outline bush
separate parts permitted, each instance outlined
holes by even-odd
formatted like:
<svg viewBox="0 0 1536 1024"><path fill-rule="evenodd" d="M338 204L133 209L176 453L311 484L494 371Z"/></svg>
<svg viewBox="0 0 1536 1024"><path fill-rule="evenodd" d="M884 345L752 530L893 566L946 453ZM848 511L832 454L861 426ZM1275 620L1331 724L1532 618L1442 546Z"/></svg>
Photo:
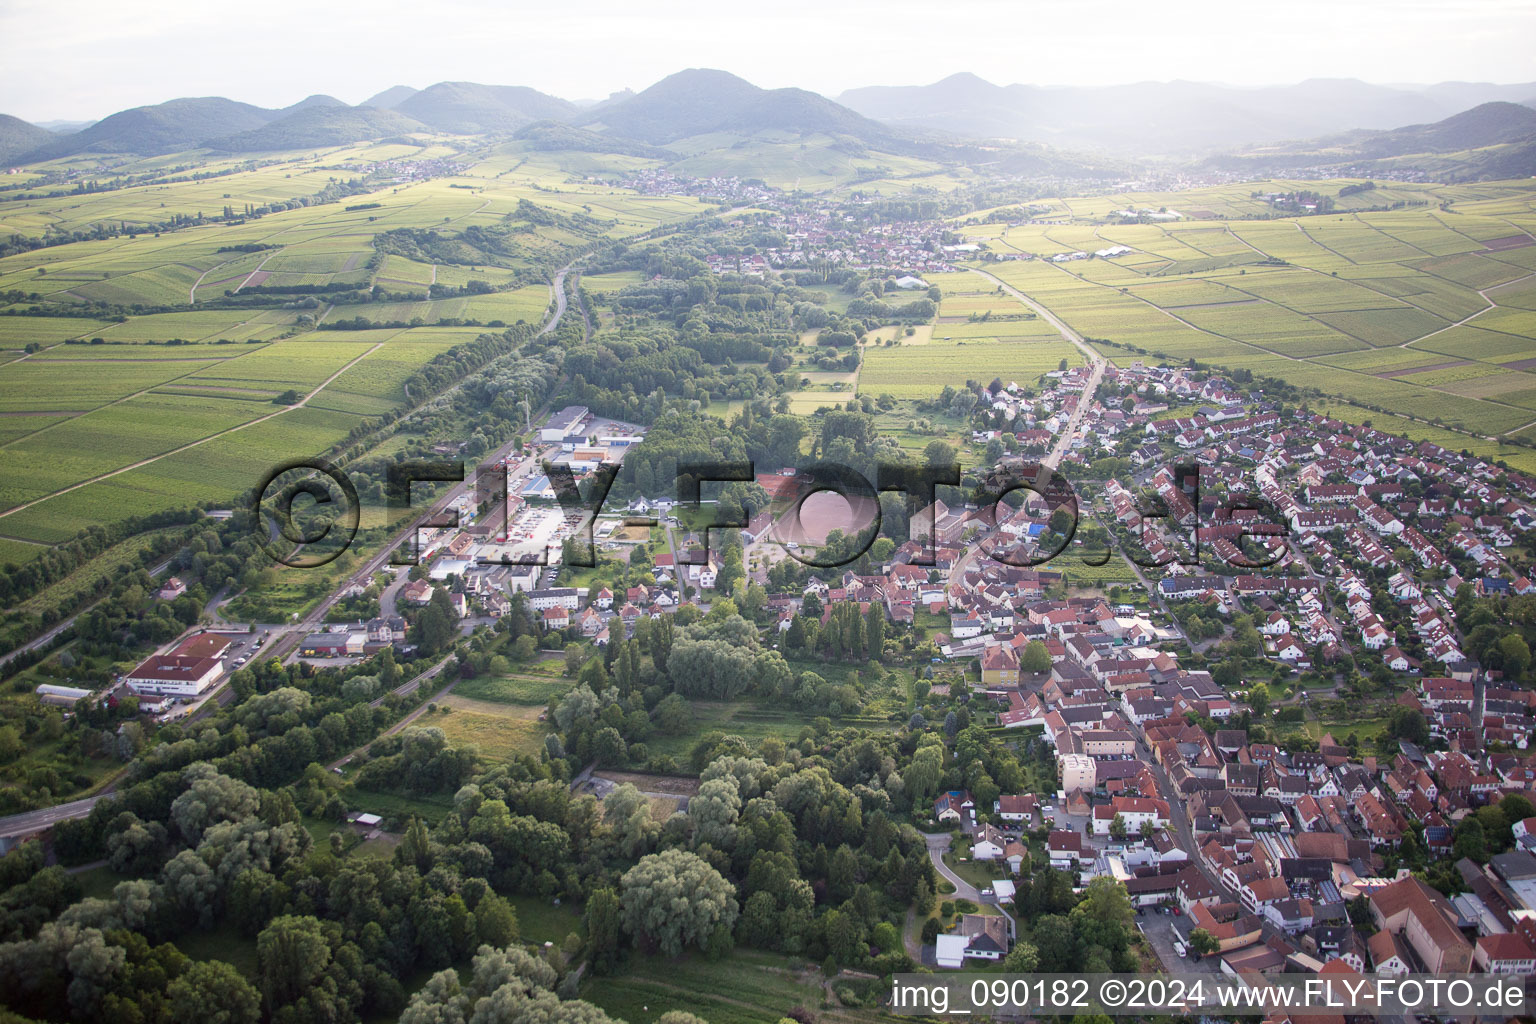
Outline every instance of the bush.
<svg viewBox="0 0 1536 1024"><path fill-rule="evenodd" d="M940 912L942 917L947 918L951 916L955 913L956 907L956 902L947 900L941 903Z"/></svg>

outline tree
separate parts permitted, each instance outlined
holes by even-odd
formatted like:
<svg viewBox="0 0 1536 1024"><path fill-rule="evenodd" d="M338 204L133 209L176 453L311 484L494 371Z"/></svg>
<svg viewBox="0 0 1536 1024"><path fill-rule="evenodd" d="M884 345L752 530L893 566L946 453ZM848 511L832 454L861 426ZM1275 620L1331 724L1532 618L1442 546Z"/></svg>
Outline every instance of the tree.
<svg viewBox="0 0 1536 1024"><path fill-rule="evenodd" d="M183 779L190 783L189 788L174 800L171 806L171 816L178 829L189 844L196 845L208 828L221 822L236 822L256 815L260 801L259 792L248 784L217 772L209 763L199 762L188 767L183 773Z"/></svg>
<svg viewBox="0 0 1536 1024"><path fill-rule="evenodd" d="M286 915L274 919L258 936L257 945L258 978L269 1013L302 997L325 971L331 960L331 949L319 920L313 917Z"/></svg>
<svg viewBox="0 0 1536 1024"><path fill-rule="evenodd" d="M729 934L739 913L733 885L703 859L683 850L672 849L646 856L622 876L620 890L624 925L634 935L656 946L668 956L677 956L688 944L708 948Z"/></svg>
<svg viewBox="0 0 1536 1024"><path fill-rule="evenodd" d="M691 729L693 722L693 713L688 703L681 695L674 693L664 697L651 711L651 721L660 731L668 735L680 735Z"/></svg>
<svg viewBox="0 0 1536 1024"><path fill-rule="evenodd" d="M561 998L554 990L559 977L553 965L517 945L503 950L483 945L475 956L468 984L462 982L457 971L450 969L437 972L414 996L399 1018L400 1024L456 1024L472 1021L478 1024L511 1024L515 1022L538 1022L542 1024L614 1024L604 1011L585 1001Z"/></svg>
<svg viewBox="0 0 1536 1024"><path fill-rule="evenodd" d="M1109 827L1109 831L1111 838L1118 842L1124 842L1127 837L1128 831L1127 823L1124 818L1123 814L1117 812L1114 816Z"/></svg>
<svg viewBox="0 0 1536 1024"><path fill-rule="evenodd" d="M1038 970L1050 973L1076 972L1082 969L1080 954L1081 947L1076 933L1067 917L1056 914L1048 914L1036 918L1031 929L1031 939L1038 952Z"/></svg>
<svg viewBox="0 0 1536 1024"><path fill-rule="evenodd" d="M422 653L429 656L441 653L452 643L457 633L458 617L446 587L440 586L435 589L427 605L419 614L410 632L411 641L418 645Z"/></svg>
<svg viewBox="0 0 1536 1024"><path fill-rule="evenodd" d="M1417 744L1421 744L1427 741L1429 733L1427 723L1422 713L1417 709L1400 705L1394 705L1389 714L1388 731L1391 736Z"/></svg>
<svg viewBox="0 0 1536 1024"><path fill-rule="evenodd" d="M1099 922L1127 927L1134 921L1135 912L1125 885L1109 876L1098 876L1091 880L1085 890L1081 900L1073 912Z"/></svg>
<svg viewBox="0 0 1536 1024"><path fill-rule="evenodd" d="M260 1019L261 1002L259 994L234 967L220 960L195 962L167 986L166 995L172 1020L213 1024L256 1024Z"/></svg>
<svg viewBox="0 0 1536 1024"><path fill-rule="evenodd" d="M598 888L587 901L585 916L593 970L600 974L610 972L617 961L620 948L620 934L622 922L622 910L618 896L612 888Z"/></svg>
<svg viewBox="0 0 1536 1024"><path fill-rule="evenodd" d="M923 451L923 461L930 466L948 466L955 462L957 455L955 448L946 441L939 439L928 442Z"/></svg>
<svg viewBox="0 0 1536 1024"><path fill-rule="evenodd" d="M1007 973L1033 973L1039 968L1039 953L1036 947L1028 941L1021 939L1015 943L1014 947L1003 960L1003 970Z"/></svg>
<svg viewBox="0 0 1536 1024"><path fill-rule="evenodd" d="M742 804L737 784L733 778L712 778L702 783L696 795L690 799L687 813L694 830L695 845L706 843L722 849L730 849L735 843L736 821Z"/></svg>
<svg viewBox="0 0 1536 1024"><path fill-rule="evenodd" d="M1051 668L1051 659L1046 645L1041 640L1032 640L1025 647L1020 656L1020 671L1037 674L1049 672Z"/></svg>
<svg viewBox="0 0 1536 1024"><path fill-rule="evenodd" d="M506 947L519 938L519 926L514 906L508 900L496 893L492 892L483 895L474 910L476 936L480 942L498 948Z"/></svg>
<svg viewBox="0 0 1536 1024"><path fill-rule="evenodd" d="M1263 717L1269 708L1271 697L1268 687L1262 682L1256 684L1249 689L1247 697L1247 702L1252 710L1255 717Z"/></svg>
<svg viewBox="0 0 1536 1024"><path fill-rule="evenodd" d="M1191 931L1189 939L1189 947L1199 958L1216 953L1220 950L1220 943L1211 932L1203 928L1196 928Z"/></svg>
<svg viewBox="0 0 1536 1024"><path fill-rule="evenodd" d="M1486 862L1488 855L1486 835L1483 825L1476 816L1469 815L1458 824L1454 832L1453 853L1457 859L1466 858L1479 863Z"/></svg>
<svg viewBox="0 0 1536 1024"><path fill-rule="evenodd" d="M1517 680L1524 676L1531 663L1532 656L1528 644L1519 633L1510 633L1503 637L1498 646L1503 658L1503 671L1506 677Z"/></svg>
<svg viewBox="0 0 1536 1024"><path fill-rule="evenodd" d="M1536 807L1531 800L1520 794L1509 794L1500 801L1498 806L1503 815L1507 827L1511 827L1517 822L1536 815Z"/></svg>

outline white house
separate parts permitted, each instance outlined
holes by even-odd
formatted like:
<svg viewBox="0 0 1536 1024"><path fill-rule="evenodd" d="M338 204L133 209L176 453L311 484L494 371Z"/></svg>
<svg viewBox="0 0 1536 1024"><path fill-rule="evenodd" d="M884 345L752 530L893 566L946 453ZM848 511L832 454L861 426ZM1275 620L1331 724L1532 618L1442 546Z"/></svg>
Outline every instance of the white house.
<svg viewBox="0 0 1536 1024"><path fill-rule="evenodd" d="M977 860L995 860L1002 857L1008 842L1007 838L992 825L984 825L978 834L972 846L972 856Z"/></svg>

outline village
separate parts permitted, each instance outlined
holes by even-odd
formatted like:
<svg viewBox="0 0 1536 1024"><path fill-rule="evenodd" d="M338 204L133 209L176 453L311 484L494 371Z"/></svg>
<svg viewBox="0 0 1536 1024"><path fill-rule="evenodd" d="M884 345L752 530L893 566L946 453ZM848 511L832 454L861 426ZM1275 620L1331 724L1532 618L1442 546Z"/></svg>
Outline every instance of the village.
<svg viewBox="0 0 1536 1024"><path fill-rule="evenodd" d="M1004 793L984 806L966 791L945 793L934 804L934 817L957 826L956 857L995 867L994 892L1027 866L1029 833L1044 833L1048 862L1081 883L1105 874L1124 882L1146 921L1140 928L1163 954L1227 972L1403 973L1477 970L1524 974L1536 968L1536 818L1513 821L1489 846L1512 846L1482 866L1459 853L1458 828L1511 794L1529 796L1536 763L1526 752L1536 720L1531 691L1499 685L1500 676L1466 655L1454 608L1457 595L1528 595L1536 588L1498 553L1531 527L1536 482L1468 456L1318 416L1280 416L1278 404L1213 376L1198 382L1181 370L1137 365L1106 373L1106 384L1134 395L1122 409L1095 403L1083 422L1099 439L1126 438L1135 478L1105 480L1091 507L1140 557L1148 600L1113 605L1102 597L1052 596L1070 559L1025 569L964 553L1000 540L1006 553L1038 550L1046 515L1034 502L1001 521L987 510L936 504L928 513L944 587L910 565L892 565L885 580L856 579L827 598L886 600L898 622L912 600L950 616L943 656L979 666L978 698L994 703L997 727L1043 738L1054 755L1059 785L1054 794ZM1313 750L1287 750L1225 725L1251 713L1243 689L1220 685L1210 670L1182 668L1181 657L1198 646L1179 623L1192 608L1220 622L1247 615L1278 680L1308 670L1331 672L1348 657L1364 672L1408 681L1394 704L1423 718L1429 747L1399 739L1390 757L1366 755L1325 731ZM1008 950L981 915L967 915L955 933L939 936L939 966L999 958ZM1406 842L1453 863L1460 891L1448 898L1402 867L1384 874L1387 858L1400 865ZM1255 488L1272 516L1227 511ZM1199 405L1193 416L1155 419L1167 404ZM1373 933L1365 940L1355 925L1367 909ZM1238 544L1246 537L1260 546L1253 562ZM912 542L897 557L916 560L924 546ZM1089 461L1072 445L1066 461Z"/></svg>
<svg viewBox="0 0 1536 1024"><path fill-rule="evenodd" d="M1060 444L1067 472L1086 471L1108 451L1124 452L1132 473L1077 481L1085 523L1098 523L1137 564L1137 584L1116 600L1064 586L1072 559L1039 558L1057 536L1050 509L1034 498L1013 509L938 500L914 517L910 538L872 572L824 571L798 591L769 593L770 637L816 606L824 623L841 603L881 609L898 629L942 617L947 627L929 633L947 688L1005 736L1048 745L1057 783L1051 792L1000 793L986 804L965 790L946 792L933 804L934 821L956 831L941 873L981 901L1003 906L1031 867L1030 842L1078 887L1103 874L1126 884L1143 933L1164 959L1227 972L1536 971L1536 816L1518 819L1485 867L1458 853L1463 824L1536 787L1536 758L1527 753L1536 721L1536 693L1511 687L1469 655L1455 612L1459 597L1536 593L1500 552L1536 523L1536 482L1465 455L1309 413L1282 415L1280 403L1217 376L1137 363L1108 370L1093 394L1087 368L1052 372L1040 397L995 381L989 392L1001 429L977 432L979 442L1009 430L1021 453ZM631 516L660 524L670 543L651 568L654 583L619 591L560 585L562 551L590 517L561 507L544 462L583 475L619 462L644 431L571 406L551 414L532 449L506 459L506 489L482 505L459 498L460 526L420 531L417 568L388 584L379 618L304 637L299 657L358 659L406 641L409 617L444 588L467 629L503 616L522 593L544 631L603 645L633 635L639 620L711 603L720 561L680 562L669 539L674 526L691 548L673 497L638 497L597 517L593 542L611 555ZM1424 722L1422 743L1399 738L1388 755L1324 731L1311 750L1249 740L1255 683L1339 674L1346 658L1362 672L1404 683L1394 703ZM236 662L238 638L202 631L148 660L122 681L152 709L207 693ZM1187 633L1191 610L1216 623L1224 643L1239 616L1258 634L1253 659L1270 667L1259 679L1226 680L1197 652L1212 642ZM967 914L934 945L937 967L1003 957L1014 930L1008 915ZM741 532L753 580L766 585L781 501ZM1461 883L1449 897L1408 872L1404 844L1451 865ZM758 474L776 499L793 492L794 470ZM990 872L984 889L953 871L970 862Z"/></svg>

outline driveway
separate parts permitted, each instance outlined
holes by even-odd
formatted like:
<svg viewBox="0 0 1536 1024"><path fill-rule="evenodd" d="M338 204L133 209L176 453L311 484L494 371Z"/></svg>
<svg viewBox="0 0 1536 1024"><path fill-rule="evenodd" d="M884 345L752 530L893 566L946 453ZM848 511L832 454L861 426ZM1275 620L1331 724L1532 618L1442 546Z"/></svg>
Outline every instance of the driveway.
<svg viewBox="0 0 1536 1024"><path fill-rule="evenodd" d="M943 861L943 854L948 851L951 841L951 835L947 832L926 835L926 843L929 857L937 872L955 886L955 895L978 904L982 903L980 894L977 888L954 873Z"/></svg>

